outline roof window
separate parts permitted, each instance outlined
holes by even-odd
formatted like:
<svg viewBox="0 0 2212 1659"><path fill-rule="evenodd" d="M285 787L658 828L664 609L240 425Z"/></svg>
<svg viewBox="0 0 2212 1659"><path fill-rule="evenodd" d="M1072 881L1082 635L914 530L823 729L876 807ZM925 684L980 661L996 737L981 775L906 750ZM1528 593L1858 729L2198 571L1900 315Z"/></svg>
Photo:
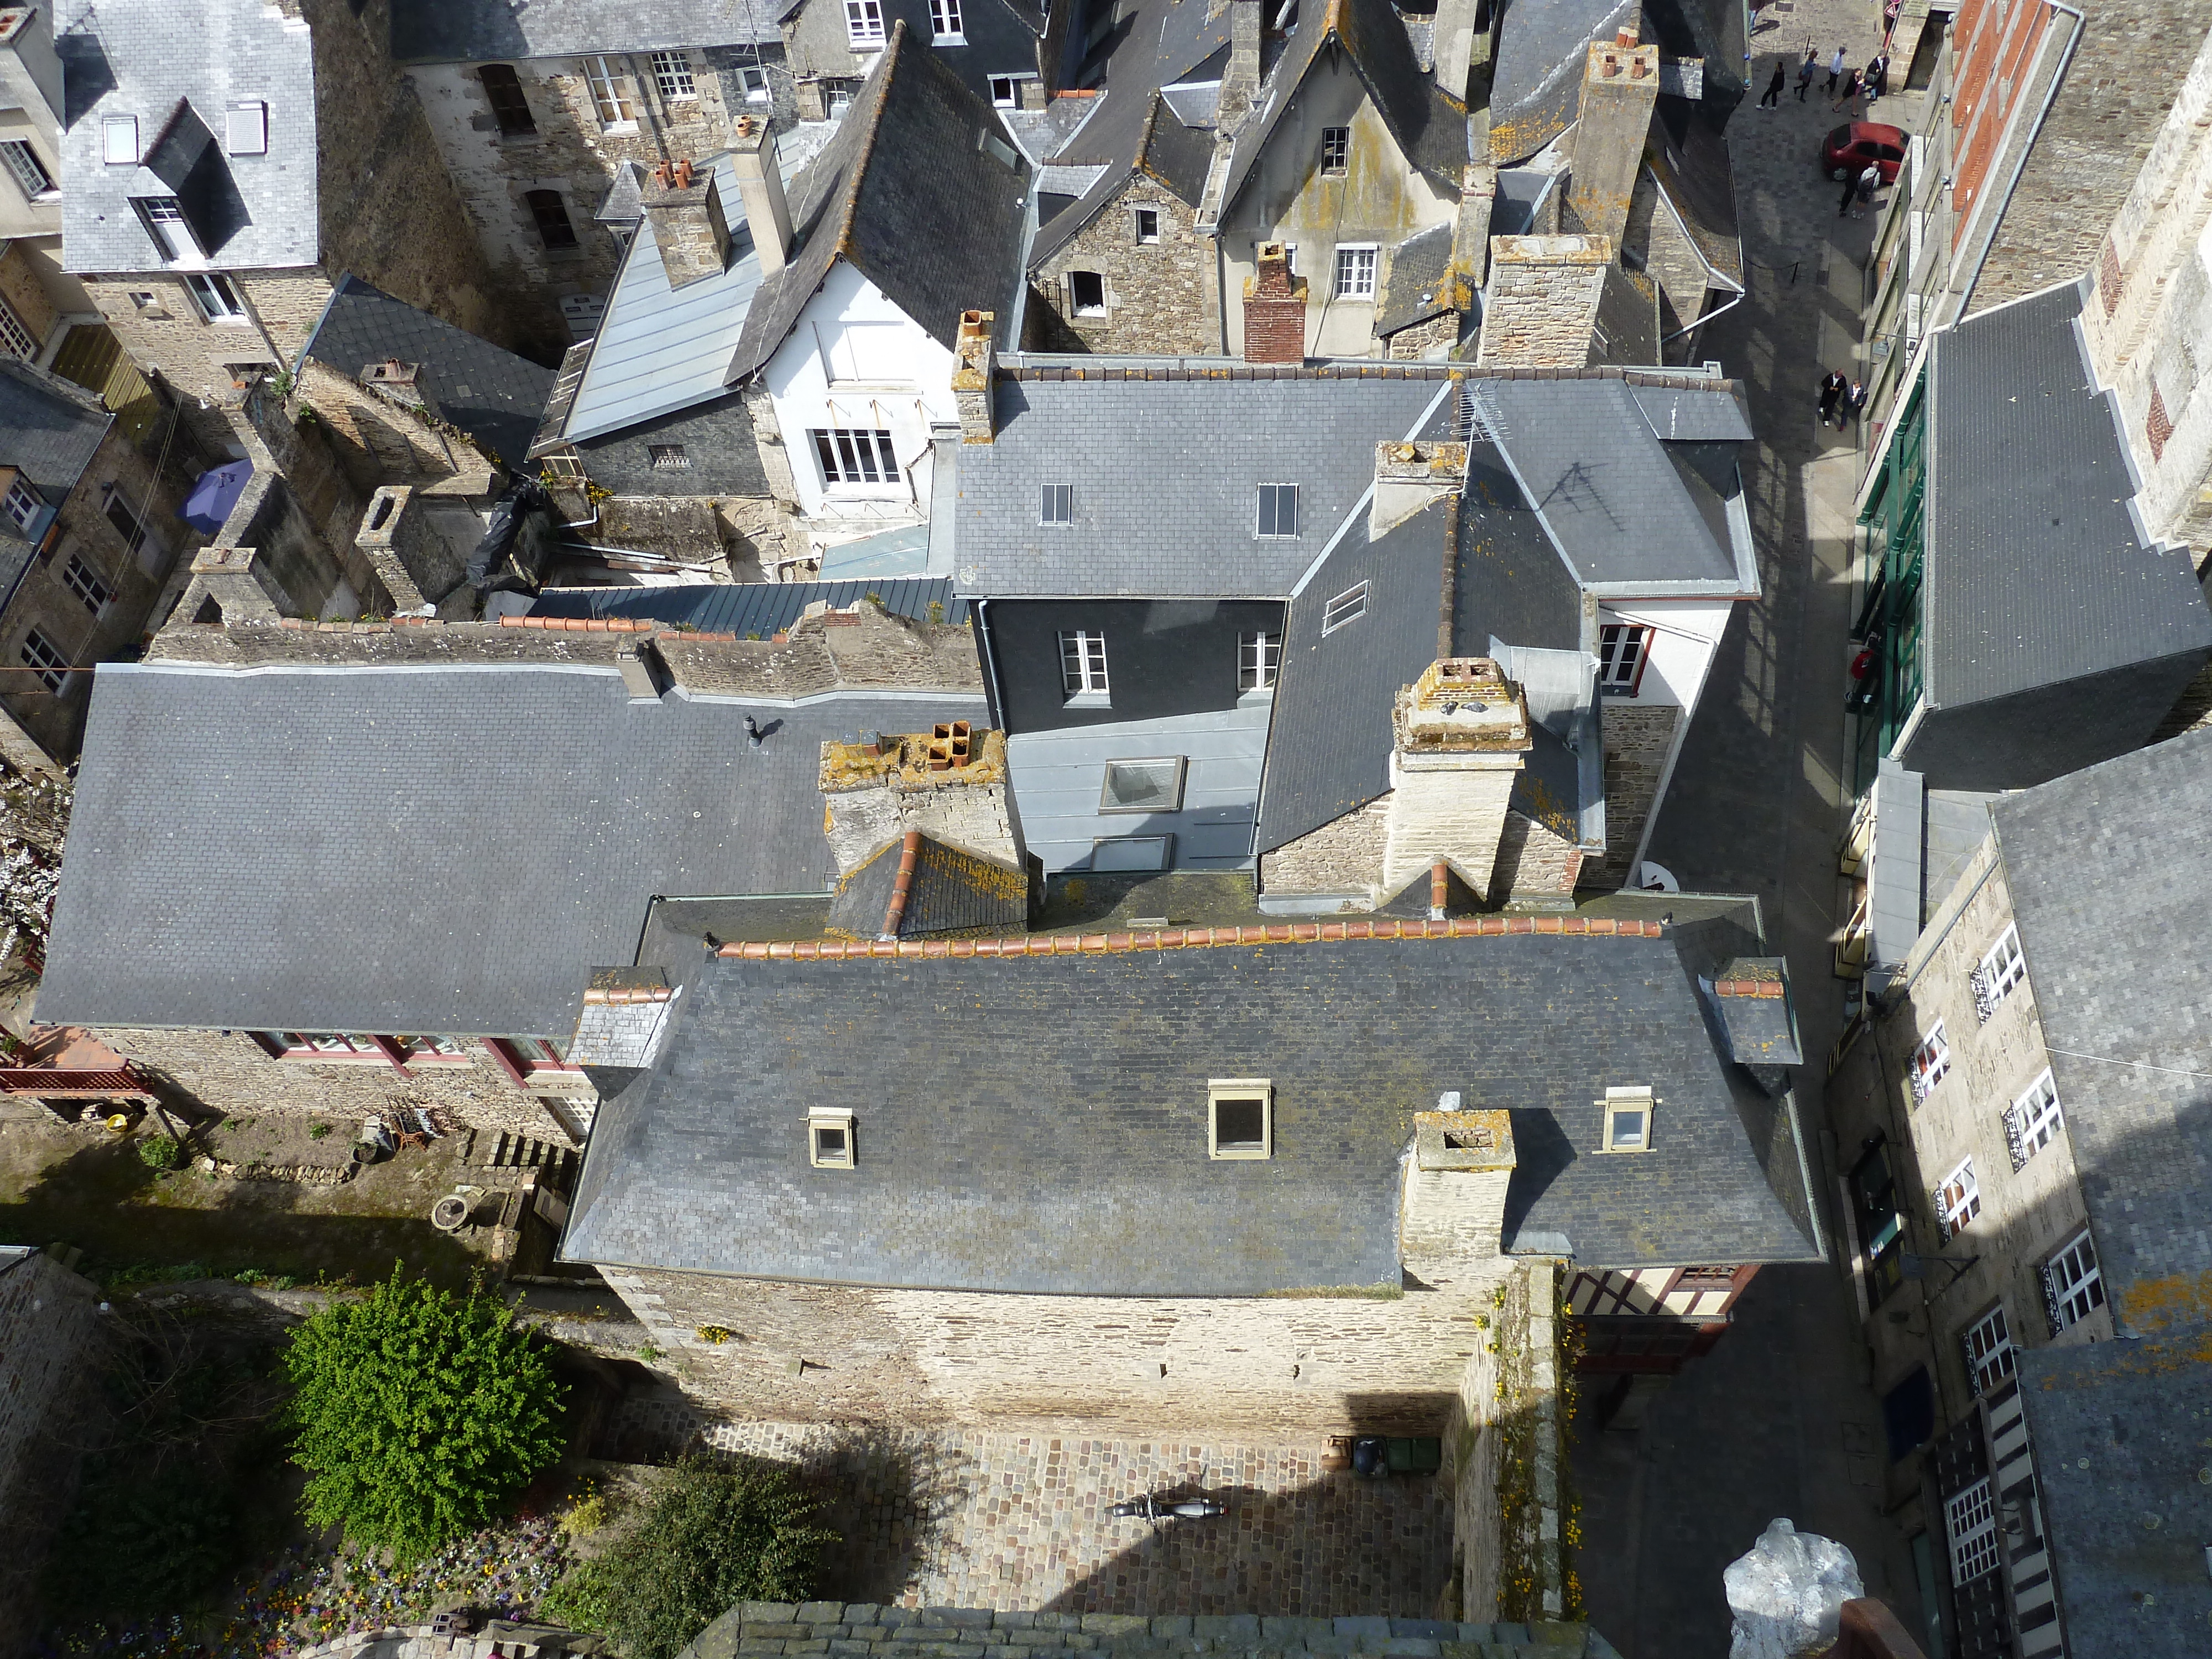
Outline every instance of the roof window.
<svg viewBox="0 0 2212 1659"><path fill-rule="evenodd" d="M112 166L135 166L139 159L138 124L136 116L112 116L102 118L103 163Z"/></svg>
<svg viewBox="0 0 2212 1659"><path fill-rule="evenodd" d="M233 156L266 155L268 149L267 106L264 102L256 100L239 103L226 113L226 153Z"/></svg>
<svg viewBox="0 0 2212 1659"><path fill-rule="evenodd" d="M855 1166L854 1115L848 1111L818 1107L810 1111L808 1118L808 1140L810 1164L817 1169L850 1169Z"/></svg>
<svg viewBox="0 0 2212 1659"><path fill-rule="evenodd" d="M1298 486L1294 483L1264 483L1258 485L1255 534L1261 538L1294 538L1298 535Z"/></svg>
<svg viewBox="0 0 2212 1659"><path fill-rule="evenodd" d="M1272 1157L1272 1083L1265 1079L1231 1079L1209 1081L1209 1156L1217 1160L1265 1160Z"/></svg>
<svg viewBox="0 0 2212 1659"><path fill-rule="evenodd" d="M1358 620L1365 614L1370 592L1369 582L1363 580L1329 600L1324 608L1322 630L1324 635Z"/></svg>
<svg viewBox="0 0 2212 1659"><path fill-rule="evenodd" d="M1604 1106L1605 1115L1603 1151L1608 1152L1641 1152L1650 1149L1655 1102L1648 1085L1621 1088L1607 1088Z"/></svg>

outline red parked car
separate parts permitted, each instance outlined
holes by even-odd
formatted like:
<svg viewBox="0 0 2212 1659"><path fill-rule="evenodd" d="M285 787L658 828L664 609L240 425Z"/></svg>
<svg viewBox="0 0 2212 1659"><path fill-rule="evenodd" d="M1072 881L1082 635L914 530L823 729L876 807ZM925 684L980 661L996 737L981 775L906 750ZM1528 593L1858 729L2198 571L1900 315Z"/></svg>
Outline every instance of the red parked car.
<svg viewBox="0 0 2212 1659"><path fill-rule="evenodd" d="M1908 135L1895 125L1855 120L1832 131L1822 142L1820 164L1827 177L1838 182L1858 176L1870 161L1878 167L1883 184L1893 183L1905 155Z"/></svg>

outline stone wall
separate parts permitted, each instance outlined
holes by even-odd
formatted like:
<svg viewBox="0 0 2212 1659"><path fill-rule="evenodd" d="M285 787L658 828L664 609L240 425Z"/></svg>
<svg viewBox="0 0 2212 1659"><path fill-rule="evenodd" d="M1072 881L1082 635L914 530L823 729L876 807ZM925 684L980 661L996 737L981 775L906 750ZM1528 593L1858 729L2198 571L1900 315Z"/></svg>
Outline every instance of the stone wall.
<svg viewBox="0 0 2212 1659"><path fill-rule="evenodd" d="M1626 883L1648 817L1654 806L1661 776L1682 710L1669 705L1637 703L1623 701L1608 702L1604 712L1604 789L1607 809L1607 848L1603 860L1588 877L1594 885L1616 888Z"/></svg>
<svg viewBox="0 0 2212 1659"><path fill-rule="evenodd" d="M1387 795L1386 846L1374 898L1378 902L1440 861L1445 860L1470 887L1487 899L1510 796L1519 769L1518 756L1410 755L1401 751L1391 757L1392 791Z"/></svg>
<svg viewBox="0 0 2212 1659"><path fill-rule="evenodd" d="M0 1255L0 1631L26 1632L32 1627L33 1585L52 1528L61 1519L56 1489L67 1486L74 1460L64 1420L75 1410L75 1391L84 1376L82 1359L96 1333L98 1291L91 1283L35 1251L14 1260Z"/></svg>
<svg viewBox="0 0 2212 1659"><path fill-rule="evenodd" d="M485 495L492 489L493 464L467 434L397 397L363 385L358 378L316 360L300 364L294 394L300 405L313 410L356 491L365 494L386 483L428 483L450 480L449 490L460 495ZM521 456L497 459L521 465Z"/></svg>
<svg viewBox="0 0 2212 1659"><path fill-rule="evenodd" d="M316 315L329 295L329 285L313 274L231 272L227 276L249 311L246 321L207 322L182 281L164 271L85 276L84 289L137 367L167 384L192 404L231 397L252 369L274 368L280 360L271 330L261 321L262 301L266 298L272 320L290 333L298 313L311 305ZM194 428L204 443L221 453L227 437L218 417L200 419Z"/></svg>
<svg viewBox="0 0 2212 1659"><path fill-rule="evenodd" d="M1581 872L1583 855L1576 843L1540 822L1516 811L1507 814L1490 890L1492 900L1517 904L1542 903L1570 903Z"/></svg>
<svg viewBox="0 0 2212 1659"><path fill-rule="evenodd" d="M1195 231L1194 210L1149 175L1138 172L1070 240L1032 271L1031 349L1124 354L1203 355L1220 350L1220 335L1213 240ZM1097 273L1103 280L1107 313L1102 317L1077 316L1069 284L1070 271ZM1158 241L1139 243L1134 210L1140 206L1158 213Z"/></svg>
<svg viewBox="0 0 2212 1659"><path fill-rule="evenodd" d="M566 1139L562 1126L539 1098L520 1091L477 1043L467 1043L468 1059L461 1063L417 1063L411 1076L403 1077L385 1061L295 1061L273 1058L245 1032L101 1027L94 1032L100 1042L153 1073L172 1091L170 1098L226 1115L276 1112L351 1121L406 1108L439 1106L463 1124L489 1132L508 1131L562 1145Z"/></svg>
<svg viewBox="0 0 2212 1659"><path fill-rule="evenodd" d="M1233 1434L1242 1439L1363 1431L1431 1434L1442 1431L1497 1283L1516 1270L1507 1258L1467 1264L1456 1279L1425 1287L1248 1298L1116 1298L847 1288L605 1267L604 1274L633 1309L692 1399L732 1415L794 1421L896 1421L904 1424L1059 1423L1095 1432Z"/></svg>
<svg viewBox="0 0 2212 1659"><path fill-rule="evenodd" d="M1385 354L1389 359L1404 361L1446 357L1452 348L1459 343L1462 325L1462 314L1456 311L1448 311L1388 337Z"/></svg>
<svg viewBox="0 0 2212 1659"><path fill-rule="evenodd" d="M1485 367L1583 367L1589 361L1592 331L1613 251L1608 239L1578 236L1524 236L1492 238L1492 263L1476 362Z"/></svg>
<svg viewBox="0 0 2212 1659"><path fill-rule="evenodd" d="M1355 895L1365 892L1380 876L1388 827L1389 799L1386 795L1260 856L1261 890L1288 894Z"/></svg>
<svg viewBox="0 0 2212 1659"><path fill-rule="evenodd" d="M0 300L37 341L43 343L57 322L59 315L38 271L23 246L16 242L0 243Z"/></svg>

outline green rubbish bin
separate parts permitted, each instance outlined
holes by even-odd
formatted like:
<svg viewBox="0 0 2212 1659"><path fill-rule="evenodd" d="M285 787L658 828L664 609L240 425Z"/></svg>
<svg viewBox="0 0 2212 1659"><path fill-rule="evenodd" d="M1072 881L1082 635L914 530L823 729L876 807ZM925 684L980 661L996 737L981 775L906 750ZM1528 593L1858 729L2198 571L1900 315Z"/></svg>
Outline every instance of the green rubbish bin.
<svg viewBox="0 0 2212 1659"><path fill-rule="evenodd" d="M1442 1440L1437 1437L1391 1437L1386 1442L1386 1463L1390 1474L1425 1474L1437 1473L1441 1468Z"/></svg>

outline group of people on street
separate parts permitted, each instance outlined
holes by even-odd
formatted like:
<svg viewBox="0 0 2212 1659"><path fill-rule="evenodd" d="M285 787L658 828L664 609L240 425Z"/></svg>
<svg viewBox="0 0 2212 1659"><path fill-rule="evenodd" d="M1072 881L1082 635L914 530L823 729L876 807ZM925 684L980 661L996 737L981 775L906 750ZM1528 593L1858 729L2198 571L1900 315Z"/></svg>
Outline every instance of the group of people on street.
<svg viewBox="0 0 2212 1659"><path fill-rule="evenodd" d="M1867 401L1867 390L1862 380L1848 379L1839 371L1830 370L1820 383L1819 412L1823 427L1832 424L1838 430L1847 429L1849 422L1859 416Z"/></svg>
<svg viewBox="0 0 2212 1659"><path fill-rule="evenodd" d="M1869 110L1875 102L1887 94L1890 58L1886 47L1879 51L1863 69L1847 69L1845 50L1839 45L1828 62L1826 93L1832 100L1832 110L1841 112L1853 107L1863 95ZM1777 59L1771 79L1757 106L1762 110L1778 107L1789 78L1784 61ZM1808 91L1820 70L1816 51L1808 46L1796 74L1796 91L1799 102L1807 102Z"/></svg>

